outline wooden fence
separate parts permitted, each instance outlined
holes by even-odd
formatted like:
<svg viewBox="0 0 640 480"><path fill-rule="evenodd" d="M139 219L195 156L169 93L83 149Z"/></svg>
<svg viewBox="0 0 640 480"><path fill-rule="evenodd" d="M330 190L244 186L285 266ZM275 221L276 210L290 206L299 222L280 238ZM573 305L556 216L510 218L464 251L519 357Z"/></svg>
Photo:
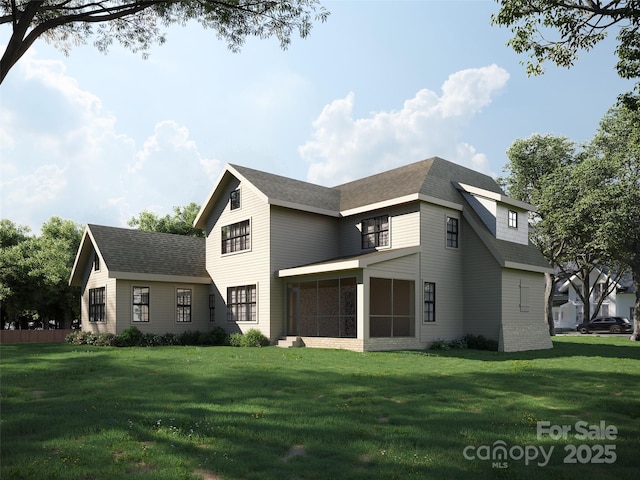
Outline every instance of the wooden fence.
<svg viewBox="0 0 640 480"><path fill-rule="evenodd" d="M0 330L0 344L33 343L60 343L65 341L66 335L75 331L71 329L55 329L53 330Z"/></svg>

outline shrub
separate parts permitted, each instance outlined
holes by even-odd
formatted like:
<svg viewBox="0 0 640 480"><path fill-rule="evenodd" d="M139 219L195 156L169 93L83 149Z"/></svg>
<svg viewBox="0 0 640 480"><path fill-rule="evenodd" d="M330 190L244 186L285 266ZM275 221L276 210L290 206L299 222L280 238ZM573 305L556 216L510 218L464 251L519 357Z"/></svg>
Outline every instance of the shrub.
<svg viewBox="0 0 640 480"><path fill-rule="evenodd" d="M199 345L200 331L185 331L178 335L179 341L178 339L180 345Z"/></svg>
<svg viewBox="0 0 640 480"><path fill-rule="evenodd" d="M431 343L429 347L430 350L443 350L460 349L464 349L468 348L467 343L464 338L462 339L456 339L449 341L438 339Z"/></svg>
<svg viewBox="0 0 640 480"><path fill-rule="evenodd" d="M113 346L115 337L115 334L105 332L95 335L92 345L101 346Z"/></svg>
<svg viewBox="0 0 640 480"><path fill-rule="evenodd" d="M124 329L122 333L115 338L114 345L119 346L127 347L128 346L137 346L142 344L143 337L143 333L135 326L131 326L125 329Z"/></svg>
<svg viewBox="0 0 640 480"><path fill-rule="evenodd" d="M252 347L259 347L271 345L269 339L258 330L256 329L250 329L244 334L242 344L243 342L243 346Z"/></svg>
<svg viewBox="0 0 640 480"><path fill-rule="evenodd" d="M230 346L236 347L240 347L243 346L243 334L239 333L231 333L229 337L229 342Z"/></svg>
<svg viewBox="0 0 640 480"><path fill-rule="evenodd" d="M86 344L91 334L88 332L76 331L69 334L65 337L66 342L72 344L77 345L81 345Z"/></svg>
<svg viewBox="0 0 640 480"><path fill-rule="evenodd" d="M486 338L482 335L467 334L463 339L467 343L468 348L473 349L481 350L498 351L498 342L495 340Z"/></svg>
<svg viewBox="0 0 640 480"><path fill-rule="evenodd" d="M228 340L228 336L226 331L222 327L218 326L214 326L212 330L208 334L210 338L211 345L223 345L227 344Z"/></svg>
<svg viewBox="0 0 640 480"><path fill-rule="evenodd" d="M162 339L162 345L172 346L173 345L179 345L180 343L179 335L175 333L166 333L161 337Z"/></svg>

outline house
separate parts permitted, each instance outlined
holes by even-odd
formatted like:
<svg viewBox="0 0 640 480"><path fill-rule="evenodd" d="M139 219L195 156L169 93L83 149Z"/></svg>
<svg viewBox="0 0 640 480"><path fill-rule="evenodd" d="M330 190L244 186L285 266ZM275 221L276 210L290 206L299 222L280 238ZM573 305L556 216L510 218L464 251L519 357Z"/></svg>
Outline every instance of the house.
<svg viewBox="0 0 640 480"><path fill-rule="evenodd" d="M153 262L127 253L118 266L113 268L95 231L109 228L88 226L72 274L72 283L83 285L83 328L96 331L114 323L116 332L133 324L147 331L163 333L169 329L172 315L175 328L185 326L179 321L180 291L191 288L191 330L219 325L231 332L257 328L275 344L285 339L311 347L343 348L362 351L424 348L437 339L454 339L470 333L498 340L502 351L552 348L544 318L544 273L550 271L548 264L528 239L528 204L504 196L493 178L436 157L331 188L234 165L227 164L195 219L195 226L205 230L205 274L196 263L173 274L168 264L161 273L149 270L149 279L136 271ZM107 307L114 302L103 323L91 319L91 292L106 282L114 284L107 289ZM141 289L149 295L147 322L136 317ZM90 267L93 251L104 257L106 273L97 273ZM169 251L164 247L153 252L157 262ZM137 262L124 275L124 262ZM118 249L131 250L124 240ZM153 301L155 295L165 300L162 304ZM108 292L115 288L118 293L111 299ZM168 317L156 322L155 314Z"/></svg>
<svg viewBox="0 0 640 480"><path fill-rule="evenodd" d="M83 330L97 333L104 332L119 334L127 327L135 325L143 331L156 333L181 332L191 330L207 331L209 327L208 316L208 306L198 299L208 298L211 280L205 269L205 240L201 238L87 224L73 266L69 284L81 287L81 321Z"/></svg>
<svg viewBox="0 0 640 480"><path fill-rule="evenodd" d="M633 319L635 300L635 292L631 276L627 274L621 276L611 275L602 269L594 268L590 273L589 284L591 288L591 294L589 298L591 317L612 316L620 316ZM582 289L582 281L574 274L570 279L558 283L554 296L553 315L555 327L559 330L575 330L578 324L588 320L584 318L584 305L574 286ZM599 308L598 303L604 293L607 293Z"/></svg>

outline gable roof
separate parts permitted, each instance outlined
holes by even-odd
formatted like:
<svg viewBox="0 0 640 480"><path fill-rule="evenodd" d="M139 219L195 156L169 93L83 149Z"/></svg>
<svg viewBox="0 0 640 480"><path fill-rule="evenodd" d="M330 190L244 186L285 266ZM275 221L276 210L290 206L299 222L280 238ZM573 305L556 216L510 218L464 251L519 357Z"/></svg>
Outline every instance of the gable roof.
<svg viewBox="0 0 640 480"><path fill-rule="evenodd" d="M196 283L210 283L211 279L207 273L205 265L205 239L187 236L89 224L85 229L68 284L80 286L83 281L82 275L88 262L93 262L93 251L98 254L102 265L107 268L109 278L131 279L153 281L182 281Z"/></svg>

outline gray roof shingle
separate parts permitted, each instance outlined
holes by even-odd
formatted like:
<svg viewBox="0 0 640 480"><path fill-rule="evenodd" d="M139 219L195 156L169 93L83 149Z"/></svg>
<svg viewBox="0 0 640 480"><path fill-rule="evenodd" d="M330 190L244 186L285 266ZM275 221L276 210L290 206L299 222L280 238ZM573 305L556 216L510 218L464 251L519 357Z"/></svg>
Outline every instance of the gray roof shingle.
<svg viewBox="0 0 640 480"><path fill-rule="evenodd" d="M197 277L208 277L205 265L205 239L181 235L169 234L122 228L104 226L90 224L88 227L96 243L97 247L108 270L115 272L125 272L176 276Z"/></svg>

